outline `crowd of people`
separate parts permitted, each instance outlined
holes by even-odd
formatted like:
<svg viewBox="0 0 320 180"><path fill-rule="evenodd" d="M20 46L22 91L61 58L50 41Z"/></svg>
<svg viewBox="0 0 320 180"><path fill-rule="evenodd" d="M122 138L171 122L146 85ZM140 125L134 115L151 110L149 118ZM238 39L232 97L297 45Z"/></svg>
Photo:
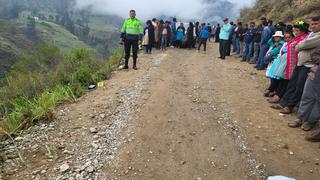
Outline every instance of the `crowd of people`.
<svg viewBox="0 0 320 180"><path fill-rule="evenodd" d="M128 64L131 52L131 48L133 55L133 69L137 70L137 62L138 54L137 54L139 43L143 46L147 54L151 54L154 48L162 52L166 51L168 47L185 48L192 49L196 49L200 50L202 46L205 53L207 49L207 41L213 38L215 34L219 34L220 30L220 26L215 27L210 25L210 23L191 22L187 25L182 22L178 23L176 18L173 18L172 21L165 21L161 19L154 18L151 20L147 20L144 28L139 19L136 18L136 14L135 10L130 10L130 18L125 21L121 30L121 36L120 40L121 44L125 46L125 64L124 69L129 69ZM215 42L218 42L219 37L217 37ZM188 26L187 28L184 26Z"/></svg>
<svg viewBox="0 0 320 180"><path fill-rule="evenodd" d="M274 26L272 21L265 18L260 18L260 23L257 27L254 21L246 24L239 22L235 24L224 18L224 24L221 28L218 41L220 42L220 59L225 60L226 56L230 56L231 48L231 44L233 47L233 53L239 56L242 62L246 62L254 65L257 70L266 70L266 75L270 81L269 85L264 94L273 109L279 110L283 114L292 114L297 106L297 118L287 124L289 127L294 128L301 127L302 130L309 131L315 128L320 119L320 20L320 16L311 18L309 23L302 21L298 21L293 24L286 25L280 22ZM305 137L309 141L320 141L320 128L310 136Z"/></svg>
<svg viewBox="0 0 320 180"><path fill-rule="evenodd" d="M298 107L297 118L288 124L289 127L294 128L301 127L302 130L309 131L314 128L320 119L320 29L320 16L314 17L308 23L304 21L298 21L293 24L286 24L281 22L274 25L272 20L261 18L258 25L254 21L246 23L241 22L233 23L227 17L223 21L223 25L212 26L208 23L190 22L187 30L184 23L180 23L178 27L177 19L173 18L173 22L160 20L155 18L146 22L146 26L143 31L141 23L135 17L135 11L130 11L131 18L127 20L122 29L122 37L127 34L129 41L125 40L126 58L125 70L128 68L128 61L130 54L130 47L133 47L134 70L136 67L137 51L138 39L144 47L145 46L146 53L151 54L153 47L164 52L168 47L185 48L197 48L199 51L202 45L205 52L207 43L211 38L215 38L215 42L219 44L220 59L225 60L227 56L234 55L238 56L242 62L246 62L253 65L258 70L266 70L266 76L270 79L268 87L264 93L264 95L271 104L271 108L278 110L283 114L289 114L293 113L295 108ZM320 142L320 129L310 136L306 137L306 140ZM134 29L136 31L128 33ZM134 43L131 39L135 39Z"/></svg>
<svg viewBox="0 0 320 180"><path fill-rule="evenodd" d="M176 18L173 18L172 22L170 21L159 20L155 18L146 22L146 26L144 30L144 37L142 43L143 46L145 46L146 53L151 54L153 47L159 50L164 51L169 47L186 48L198 48L198 51L203 46L205 52L206 50L207 41L214 36L213 27L209 24L204 23L200 24L199 22L194 23L190 22L187 29L184 23L178 23Z"/></svg>

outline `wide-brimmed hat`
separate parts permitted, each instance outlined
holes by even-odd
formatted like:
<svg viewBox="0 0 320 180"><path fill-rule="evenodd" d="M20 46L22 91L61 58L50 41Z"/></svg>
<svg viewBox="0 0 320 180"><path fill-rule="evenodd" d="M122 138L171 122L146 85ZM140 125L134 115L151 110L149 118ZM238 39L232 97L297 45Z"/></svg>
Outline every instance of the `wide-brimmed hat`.
<svg viewBox="0 0 320 180"><path fill-rule="evenodd" d="M272 36L275 37L284 37L283 32L281 31L276 31L276 33Z"/></svg>

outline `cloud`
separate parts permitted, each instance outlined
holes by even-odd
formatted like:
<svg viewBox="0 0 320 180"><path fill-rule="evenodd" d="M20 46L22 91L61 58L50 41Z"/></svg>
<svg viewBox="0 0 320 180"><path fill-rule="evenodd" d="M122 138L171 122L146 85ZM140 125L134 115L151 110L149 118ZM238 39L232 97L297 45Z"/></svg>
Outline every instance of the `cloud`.
<svg viewBox="0 0 320 180"><path fill-rule="evenodd" d="M233 5L229 11L231 17L236 17L239 13L240 8L251 4L255 0L242 0L241 3L237 0L159 0L155 1L149 0L77 0L76 7L81 9L86 8L90 8L94 13L101 14L110 14L117 15L124 18L128 17L128 11L131 9L136 9L138 18L143 19L149 19L155 17L163 16L172 17L177 17L183 19L200 19L202 20L212 18L217 19L225 14L218 13L214 13L215 11L220 12L214 7L221 7L221 4L226 3L232 3ZM211 14L207 12L212 11Z"/></svg>

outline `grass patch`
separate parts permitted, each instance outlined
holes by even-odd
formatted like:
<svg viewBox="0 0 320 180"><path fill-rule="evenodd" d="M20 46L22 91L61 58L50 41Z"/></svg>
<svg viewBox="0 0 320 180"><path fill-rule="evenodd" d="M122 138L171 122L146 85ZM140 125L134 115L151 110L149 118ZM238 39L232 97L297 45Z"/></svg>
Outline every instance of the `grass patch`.
<svg viewBox="0 0 320 180"><path fill-rule="evenodd" d="M63 53L67 53L71 50L75 48L90 48L87 44L82 41L76 36L71 33L61 26L51 22L43 21L39 21L37 22L36 23L36 28L40 33L43 40L49 44L55 45L56 46L60 48Z"/></svg>
<svg viewBox="0 0 320 180"><path fill-rule="evenodd" d="M87 92L88 85L109 78L111 74L120 63L123 55L123 50L115 51L108 61L96 59L93 51L89 49L75 49L65 56L61 55L58 49L52 46L42 45L38 49L37 55L25 55L17 62L12 71L7 74L6 78L2 80L0 88L0 116L2 129L8 134L13 134L24 128L29 126L40 120L52 120L52 112L55 107L67 101L71 101Z"/></svg>
<svg viewBox="0 0 320 180"><path fill-rule="evenodd" d="M5 130L11 134L16 132L20 129L26 126L34 123L38 120L48 120L52 119L52 112L53 108L62 103L74 99L73 92L69 86L64 86L60 85L53 89L54 90L49 90L42 93L38 96L36 98L30 99L24 96L18 98L11 102L14 107L14 112L6 113L3 119L4 119Z"/></svg>

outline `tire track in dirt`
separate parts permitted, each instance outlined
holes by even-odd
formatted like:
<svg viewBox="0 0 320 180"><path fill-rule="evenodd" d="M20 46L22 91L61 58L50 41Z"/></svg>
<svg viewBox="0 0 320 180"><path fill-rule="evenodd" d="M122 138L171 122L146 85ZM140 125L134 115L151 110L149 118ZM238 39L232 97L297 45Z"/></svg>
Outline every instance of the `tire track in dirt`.
<svg viewBox="0 0 320 180"><path fill-rule="evenodd" d="M209 56L197 54L193 51L182 50L168 51L168 57L153 76L152 80L153 84L149 88L150 96L146 103L142 106L141 111L137 116L134 123L129 129L134 133L135 141L127 143L123 148L121 153L112 166L106 168L107 173L112 175L110 179L264 179L264 167L258 163L247 149L240 133L235 131L238 127L233 124L219 103L216 103L215 93L214 89L215 85L211 82L207 74L213 64Z"/></svg>

